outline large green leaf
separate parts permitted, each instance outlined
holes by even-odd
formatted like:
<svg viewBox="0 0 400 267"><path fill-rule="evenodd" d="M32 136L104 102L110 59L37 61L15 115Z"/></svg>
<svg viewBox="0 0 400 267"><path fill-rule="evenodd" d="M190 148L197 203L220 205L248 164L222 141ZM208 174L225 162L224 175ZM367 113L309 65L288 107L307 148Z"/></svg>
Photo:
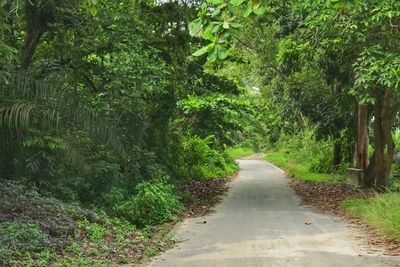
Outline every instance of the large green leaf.
<svg viewBox="0 0 400 267"><path fill-rule="evenodd" d="M212 49L209 52L209 56L208 54L207 60L210 62L214 62L216 61L218 57L218 53L216 48L215 45L214 45Z"/></svg>
<svg viewBox="0 0 400 267"><path fill-rule="evenodd" d="M245 0L231 0L230 3L234 6L236 7L239 6L244 3Z"/></svg>
<svg viewBox="0 0 400 267"><path fill-rule="evenodd" d="M254 13L258 15L263 15L265 12L266 11L264 7L260 7L258 8L253 10Z"/></svg>
<svg viewBox="0 0 400 267"><path fill-rule="evenodd" d="M252 13L253 9L252 11L252 6L250 2L245 8L243 11L243 16L245 17L247 17Z"/></svg>
<svg viewBox="0 0 400 267"><path fill-rule="evenodd" d="M202 19L200 18L198 18L194 20L189 24L189 29L192 34L196 35L201 31L202 27Z"/></svg>
<svg viewBox="0 0 400 267"><path fill-rule="evenodd" d="M217 45L216 48L217 57L219 60L223 60L226 59L228 54L227 53L227 49L224 47L220 45Z"/></svg>
<svg viewBox="0 0 400 267"><path fill-rule="evenodd" d="M225 3L224 2L224 0L207 0L207 2L215 6L218 5Z"/></svg>
<svg viewBox="0 0 400 267"><path fill-rule="evenodd" d="M196 57L199 57L209 52L214 49L215 45L216 44L212 43L198 50L194 53L192 55Z"/></svg>

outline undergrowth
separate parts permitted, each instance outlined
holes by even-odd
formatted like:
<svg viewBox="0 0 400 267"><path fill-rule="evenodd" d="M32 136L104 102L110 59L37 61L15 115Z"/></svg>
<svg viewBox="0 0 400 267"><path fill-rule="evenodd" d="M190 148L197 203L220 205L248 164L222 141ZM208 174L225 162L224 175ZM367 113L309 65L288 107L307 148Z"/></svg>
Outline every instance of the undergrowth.
<svg viewBox="0 0 400 267"><path fill-rule="evenodd" d="M303 180L322 182L328 181L331 182L340 182L344 180L344 176L345 170L349 167L349 163L343 163L338 166L334 166L333 161L333 149L334 141L331 139L317 139L317 127L310 124L305 118L303 127L293 134L282 134L279 139L266 154L266 159L282 168L290 175ZM345 132L343 132L341 138L345 138Z"/></svg>
<svg viewBox="0 0 400 267"><path fill-rule="evenodd" d="M145 231L139 229L131 223L121 219L111 218L104 213L83 209L75 205L63 203L53 198L43 197L33 190L29 190L18 184L10 182L0 183L0 266L58 266L107 266L114 264L137 262L146 257L145 248L151 246L155 248L168 245L167 228L149 228Z"/></svg>
<svg viewBox="0 0 400 267"><path fill-rule="evenodd" d="M249 156L253 155L255 152L252 148L248 147L237 146L227 149L226 151L231 157L235 159Z"/></svg>
<svg viewBox="0 0 400 267"><path fill-rule="evenodd" d="M174 192L174 186L162 180L154 181L145 181L139 184L136 188L138 193L130 198L130 199L123 204L117 207L117 210L119 214L128 219L137 225L142 227L148 225L155 225L167 222L175 221L178 219L176 214L184 210L184 208L178 197Z"/></svg>
<svg viewBox="0 0 400 267"><path fill-rule="evenodd" d="M206 138L201 138L197 136L184 139L183 146L183 151L179 160L179 172L180 176L187 180L193 179L194 180L200 180L225 177L229 176L238 171L238 166L226 152L222 152L212 147L213 136L209 136Z"/></svg>
<svg viewBox="0 0 400 267"><path fill-rule="evenodd" d="M362 219L369 224L377 228L381 235L386 236L393 239L400 239L400 193L396 192L379 195L375 197L367 199L357 199L347 200L343 202L343 206L353 215Z"/></svg>
<svg viewBox="0 0 400 267"><path fill-rule="evenodd" d="M330 182L339 183L344 180L344 176L340 174L336 174L330 173L331 174L323 173L318 173L310 171L308 166L302 162L299 161L293 158L288 154L282 151L270 151L266 153L266 160L272 163L285 170L287 174L301 180L311 181L318 182Z"/></svg>

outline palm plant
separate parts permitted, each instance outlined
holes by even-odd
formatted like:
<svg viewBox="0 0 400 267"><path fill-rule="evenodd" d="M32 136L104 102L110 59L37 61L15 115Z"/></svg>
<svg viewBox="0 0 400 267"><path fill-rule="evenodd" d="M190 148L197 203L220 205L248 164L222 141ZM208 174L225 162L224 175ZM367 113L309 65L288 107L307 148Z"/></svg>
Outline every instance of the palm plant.
<svg viewBox="0 0 400 267"><path fill-rule="evenodd" d="M97 142L108 146L121 158L125 158L125 152L123 144L116 129L112 123L112 119L108 117L102 117L92 109L89 106L81 97L68 86L63 85L62 81L56 79L50 80L35 80L22 74L5 71L0 71L0 148L6 152L15 146L26 145L23 141L34 129L45 130L49 131L57 136L61 134L60 130L71 124L86 132ZM75 165L83 162L81 156L68 144L58 146L64 150L64 159Z"/></svg>

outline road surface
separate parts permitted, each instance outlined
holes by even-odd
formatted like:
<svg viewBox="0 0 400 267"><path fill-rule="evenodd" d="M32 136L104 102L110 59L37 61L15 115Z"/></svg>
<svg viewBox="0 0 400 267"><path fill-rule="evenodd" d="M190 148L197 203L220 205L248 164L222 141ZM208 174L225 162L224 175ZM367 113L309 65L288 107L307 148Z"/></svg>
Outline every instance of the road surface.
<svg viewBox="0 0 400 267"><path fill-rule="evenodd" d="M314 266L318 267L331 266L363 266L400 266L400 257L384 257L380 251L373 251L364 245L363 233L354 227L343 222L340 218L330 215L319 213L308 207L299 205L299 199L286 182L283 172L272 165L262 160L252 159L239 160L240 169L239 176L231 184L231 188L223 202L216 208L216 212L206 217L187 219L176 227L176 238L182 241L174 248L155 258L148 266L161 267L226 267L297 266Z"/></svg>

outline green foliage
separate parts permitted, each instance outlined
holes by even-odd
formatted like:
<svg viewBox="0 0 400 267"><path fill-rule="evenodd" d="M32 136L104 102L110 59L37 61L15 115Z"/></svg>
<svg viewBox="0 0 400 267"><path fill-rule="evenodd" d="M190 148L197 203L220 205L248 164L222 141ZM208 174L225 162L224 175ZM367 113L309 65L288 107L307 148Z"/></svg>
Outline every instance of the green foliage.
<svg viewBox="0 0 400 267"><path fill-rule="evenodd" d="M242 116L250 107L250 102L246 99L237 99L219 94L221 95L201 96L189 96L185 99L178 102L178 107L181 111L184 119L188 125L190 125L193 135L198 135L203 138L205 138L210 135L214 135L215 140L218 142L217 146L229 145L233 145L233 131L243 131Z"/></svg>
<svg viewBox="0 0 400 267"><path fill-rule="evenodd" d="M318 141L316 138L316 127L309 124L307 121L304 128L300 128L295 134L285 134L281 136L280 140L276 143L276 148L284 150L287 154L297 160L309 165L310 170L315 171L322 169L328 164L331 163L330 169L332 167L332 162L331 143L329 140L325 141ZM328 174L329 172L332 170L328 170Z"/></svg>
<svg viewBox="0 0 400 267"><path fill-rule="evenodd" d="M360 199L348 200L343 203L343 205L351 214L364 220L371 225L377 228L381 234L390 238L396 239L400 239L400 211L399 207L400 203L400 193L387 193L368 199Z"/></svg>
<svg viewBox="0 0 400 267"><path fill-rule="evenodd" d="M238 167L226 153L222 153L216 150L211 147L213 136L209 136L205 139L195 136L183 140L183 146L182 155L180 159L180 167L179 172L182 177L186 179L207 179L221 177L225 177L231 175L237 171Z"/></svg>
<svg viewBox="0 0 400 267"><path fill-rule="evenodd" d="M139 226L142 227L146 225L154 225L177 220L176 214L184 209L183 207L174 191L174 187L163 180L154 180L152 181L145 181L138 184L136 188L137 193L127 201L121 205L116 207L116 211L129 220Z"/></svg>
<svg viewBox="0 0 400 267"><path fill-rule="evenodd" d="M304 118L304 126L297 131L296 134L284 134L267 154L267 160L269 160L288 171L290 175L295 176L296 178L314 181L339 181L343 179L342 173L343 174L348 166L346 163L342 163L341 166L334 166L333 161L333 142L331 139L321 140L317 140L316 135L317 127L310 124L308 120Z"/></svg>
<svg viewBox="0 0 400 267"><path fill-rule="evenodd" d="M200 9L176 2L155 3L124 1L84 1L79 5L57 1L38 1L33 4L28 1L21 3L8 2L0 7L1 18L0 31L1 40L0 51L3 56L0 72L0 176L10 180L18 180L31 187L36 186L40 192L71 202L76 201L87 207L95 207L116 216L115 206L121 205L137 193L135 188L138 183L170 176L174 180L229 175L235 168L231 160L221 152L228 145L236 143L244 128L240 116L252 117L249 101L238 96L244 92L237 82L221 76L216 72L205 72L201 61L188 56L203 42L189 34L188 24ZM177 164L176 159L185 159L182 140L196 136L204 138L210 135L215 137L207 157L194 164L195 172L187 167L186 159L181 161L182 165ZM222 45L218 44L213 47L221 60L227 56Z"/></svg>
<svg viewBox="0 0 400 267"><path fill-rule="evenodd" d="M323 182L340 183L344 182L344 177L343 175L331 173L331 174L322 173L318 173L310 171L308 166L301 161L294 159L283 151L268 151L266 154L266 160L269 161L283 169L287 174L294 177L298 179L315 182Z"/></svg>
<svg viewBox="0 0 400 267"><path fill-rule="evenodd" d="M226 150L226 153L231 157L235 159L245 157L250 156L254 154L255 154L255 152L252 148L239 146L235 146L237 147L233 147Z"/></svg>
<svg viewBox="0 0 400 267"><path fill-rule="evenodd" d="M227 47L229 47L229 41L240 31L238 31L242 26L238 17L247 17L255 15L263 15L266 11L267 5L260 1L234 0L228 1L210 0L202 4L197 18L190 23L190 27L192 34L203 38L211 42L210 44L200 49L193 54L195 56L201 56L208 53L207 61L212 62L219 62L226 59L228 55L227 51Z"/></svg>
<svg viewBox="0 0 400 267"><path fill-rule="evenodd" d="M21 258L28 258L44 260L49 260L54 256L54 252L49 252L50 246L50 241L47 234L40 230L37 225L33 224L18 222L4 222L0 224L0 263L7 265L17 265L23 262L14 259ZM50 257L46 259L46 253Z"/></svg>
<svg viewBox="0 0 400 267"><path fill-rule="evenodd" d="M391 192L400 192L400 181L397 179L398 180L392 179L393 180L389 183L388 188Z"/></svg>
<svg viewBox="0 0 400 267"><path fill-rule="evenodd" d="M137 250L138 246L151 246L158 252L158 246L169 244L165 231L169 229L151 229L147 231L139 232L134 225L124 220L110 217L103 212L97 212L90 210L84 210L75 205L66 204L52 198L46 198L34 191L15 183L4 182L0 184L0 214L2 221L0 225L0 265L31 266L107 266L122 263L132 263L146 256L144 251ZM125 255L127 249L132 252ZM125 256L115 257L115 254Z"/></svg>
<svg viewBox="0 0 400 267"><path fill-rule="evenodd" d="M84 219L84 220L80 222L82 228L85 229L86 233L90 240L90 241L99 243L100 242L102 241L105 235L106 228L102 225L97 223L92 223L90 222L86 219Z"/></svg>
<svg viewBox="0 0 400 267"><path fill-rule="evenodd" d="M397 128L393 130L392 135L393 140L395 147L397 150L400 149L400 129L398 128Z"/></svg>

